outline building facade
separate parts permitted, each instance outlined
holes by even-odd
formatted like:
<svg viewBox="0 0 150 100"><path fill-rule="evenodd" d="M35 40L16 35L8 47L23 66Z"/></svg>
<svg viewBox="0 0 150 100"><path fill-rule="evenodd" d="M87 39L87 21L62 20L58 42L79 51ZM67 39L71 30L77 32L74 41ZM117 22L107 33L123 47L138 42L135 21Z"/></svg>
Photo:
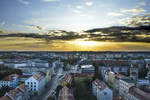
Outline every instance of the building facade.
<svg viewBox="0 0 150 100"><path fill-rule="evenodd" d="M112 90L108 88L106 84L104 82L97 79L96 80L92 82L92 90L93 94L97 97L97 100L113 100L113 94Z"/></svg>

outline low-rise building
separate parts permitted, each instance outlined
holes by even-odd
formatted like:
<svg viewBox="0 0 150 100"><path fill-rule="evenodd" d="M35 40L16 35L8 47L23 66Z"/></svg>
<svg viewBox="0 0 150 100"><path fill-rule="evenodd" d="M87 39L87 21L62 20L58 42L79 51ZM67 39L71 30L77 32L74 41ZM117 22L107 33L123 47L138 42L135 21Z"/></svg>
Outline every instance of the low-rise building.
<svg viewBox="0 0 150 100"><path fill-rule="evenodd" d="M123 78L119 80L119 92L122 97L126 99L127 97L127 95L129 91L130 87L135 86L136 85L136 81L134 80L132 80L128 78Z"/></svg>
<svg viewBox="0 0 150 100"><path fill-rule="evenodd" d="M61 85L62 83L62 86L66 86L68 84L70 84L70 86L73 79L72 75L71 74L67 74L69 75L66 75L62 81Z"/></svg>
<svg viewBox="0 0 150 100"><path fill-rule="evenodd" d="M60 90L58 100L76 100L74 98L72 89L70 89L65 86L66 87L64 87Z"/></svg>
<svg viewBox="0 0 150 100"><path fill-rule="evenodd" d="M28 87L28 91L30 91L32 93L38 92L38 94L41 90L41 88L42 90L46 83L46 78L45 73L41 72L39 72L35 74L25 81L25 85Z"/></svg>
<svg viewBox="0 0 150 100"><path fill-rule="evenodd" d="M115 77L115 73L111 71L109 72L108 73L108 84L112 87L114 87Z"/></svg>
<svg viewBox="0 0 150 100"><path fill-rule="evenodd" d="M113 98L113 94L112 90L108 88L108 87L104 82L97 79L96 80L92 82L92 90L93 94L97 97L97 100L112 100Z"/></svg>
<svg viewBox="0 0 150 100"><path fill-rule="evenodd" d="M94 73L95 71L95 69L93 65L82 65L81 67L82 73Z"/></svg>
<svg viewBox="0 0 150 100"><path fill-rule="evenodd" d="M0 81L0 89L2 86L6 86L14 88L18 85L18 79L19 75L15 74L10 74L12 75L9 75L5 77L1 80Z"/></svg>
<svg viewBox="0 0 150 100"><path fill-rule="evenodd" d="M130 88L129 91L128 95L126 96L128 97L127 100L150 100L150 93L148 93L134 86Z"/></svg>
<svg viewBox="0 0 150 100"><path fill-rule="evenodd" d="M10 92L6 92L6 93L2 98L1 96L0 100L28 100L29 99L29 95L26 87L25 84L22 84L20 85L14 89L9 91Z"/></svg>

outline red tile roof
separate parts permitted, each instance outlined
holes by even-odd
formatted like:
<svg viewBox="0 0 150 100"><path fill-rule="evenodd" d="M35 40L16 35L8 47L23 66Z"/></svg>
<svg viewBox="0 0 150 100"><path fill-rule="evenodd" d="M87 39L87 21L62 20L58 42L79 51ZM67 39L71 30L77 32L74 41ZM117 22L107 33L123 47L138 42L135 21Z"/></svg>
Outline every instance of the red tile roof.
<svg viewBox="0 0 150 100"><path fill-rule="evenodd" d="M63 80L64 81L70 84L71 84L72 80L72 75L68 74L70 75L66 75Z"/></svg>
<svg viewBox="0 0 150 100"><path fill-rule="evenodd" d="M16 100L17 97L23 94L22 93L18 88L14 88L16 89L11 90L7 93L4 95L11 97L9 98L14 98L12 99Z"/></svg>
<svg viewBox="0 0 150 100"><path fill-rule="evenodd" d="M140 89L135 87L134 85L133 88L132 86L129 90L129 93L138 98L141 100L150 100L150 93L144 92L144 91Z"/></svg>
<svg viewBox="0 0 150 100"><path fill-rule="evenodd" d="M45 73L41 72L38 73L33 75L33 78L39 81L40 81L45 77Z"/></svg>
<svg viewBox="0 0 150 100"><path fill-rule="evenodd" d="M74 100L74 98L72 90L68 88L66 86L62 88L59 95L59 100Z"/></svg>
<svg viewBox="0 0 150 100"><path fill-rule="evenodd" d="M97 87L101 90L100 91L104 90L107 86L104 82L97 79L94 81L92 82L97 86L99 86Z"/></svg>
<svg viewBox="0 0 150 100"><path fill-rule="evenodd" d="M23 92L27 91L26 90L26 87L24 83L20 85L16 88L18 88Z"/></svg>
<svg viewBox="0 0 150 100"><path fill-rule="evenodd" d="M16 74L12 74L10 75L9 75L3 78L2 81L12 81L14 77L18 78L20 76Z"/></svg>
<svg viewBox="0 0 150 100"><path fill-rule="evenodd" d="M11 100L8 96L4 96L0 98L0 100Z"/></svg>

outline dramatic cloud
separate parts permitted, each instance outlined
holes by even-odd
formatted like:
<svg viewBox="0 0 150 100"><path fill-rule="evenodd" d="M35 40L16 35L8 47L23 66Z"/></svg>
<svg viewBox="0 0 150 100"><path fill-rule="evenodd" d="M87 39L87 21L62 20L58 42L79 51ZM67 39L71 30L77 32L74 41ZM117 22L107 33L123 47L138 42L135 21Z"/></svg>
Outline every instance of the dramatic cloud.
<svg viewBox="0 0 150 100"><path fill-rule="evenodd" d="M119 23L124 25L135 26L150 26L150 14L146 14L148 15L138 16L130 17L119 19L118 20Z"/></svg>
<svg viewBox="0 0 150 100"><path fill-rule="evenodd" d="M128 9L122 10L119 12L126 13L134 13L138 14L143 12L147 12L142 8L139 8L135 9Z"/></svg>
<svg viewBox="0 0 150 100"><path fill-rule="evenodd" d="M86 2L85 4L88 6L92 6L93 4L93 2Z"/></svg>
<svg viewBox="0 0 150 100"><path fill-rule="evenodd" d="M121 13L110 12L109 14L108 12L108 16L123 16L123 14Z"/></svg>
<svg viewBox="0 0 150 100"><path fill-rule="evenodd" d="M143 16L138 16L132 17L128 20L127 25L136 26L149 26L150 24L150 15L145 15Z"/></svg>
<svg viewBox="0 0 150 100"><path fill-rule="evenodd" d="M60 0L42 0L45 2L53 2L58 1Z"/></svg>
<svg viewBox="0 0 150 100"><path fill-rule="evenodd" d="M28 27L33 29L44 30L44 27L36 25L29 25Z"/></svg>
<svg viewBox="0 0 150 100"><path fill-rule="evenodd" d="M19 2L25 5L31 4L27 1L23 0L18 0Z"/></svg>
<svg viewBox="0 0 150 100"><path fill-rule="evenodd" d="M6 31L0 30L0 33L8 33Z"/></svg>

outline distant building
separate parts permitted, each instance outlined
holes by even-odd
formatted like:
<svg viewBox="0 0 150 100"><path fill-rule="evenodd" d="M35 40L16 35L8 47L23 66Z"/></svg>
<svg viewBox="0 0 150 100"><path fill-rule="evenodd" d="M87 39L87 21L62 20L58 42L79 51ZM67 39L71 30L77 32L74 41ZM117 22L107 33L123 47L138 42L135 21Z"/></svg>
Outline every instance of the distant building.
<svg viewBox="0 0 150 100"><path fill-rule="evenodd" d="M130 78L133 80L137 81L138 79L138 67L132 64L131 63L130 72Z"/></svg>
<svg viewBox="0 0 150 100"><path fill-rule="evenodd" d="M25 85L28 87L28 91L32 92L30 93L40 92L41 88L42 90L46 83L46 78L45 73L41 72L39 72L35 74L25 81Z"/></svg>
<svg viewBox="0 0 150 100"><path fill-rule="evenodd" d="M28 100L29 99L29 95L26 87L25 84L22 84L20 85L14 89L9 91L10 92L6 92L6 93L2 98L1 96L0 100Z"/></svg>
<svg viewBox="0 0 150 100"><path fill-rule="evenodd" d="M93 65L82 65L81 67L82 73L94 73L95 71L95 69Z"/></svg>
<svg viewBox="0 0 150 100"><path fill-rule="evenodd" d="M9 75L5 77L1 80L0 81L0 89L2 86L6 86L14 88L18 85L18 79L19 75L15 74L10 74L12 75Z"/></svg>
<svg viewBox="0 0 150 100"><path fill-rule="evenodd" d="M147 76L150 84L150 70L147 74Z"/></svg>
<svg viewBox="0 0 150 100"><path fill-rule="evenodd" d="M113 100L113 94L112 90L110 90L104 82L97 79L96 80L92 82L92 90L93 94L97 97L97 100Z"/></svg>
<svg viewBox="0 0 150 100"><path fill-rule="evenodd" d="M33 67L37 66L44 67L49 67L49 63L46 61L38 59L24 60L20 60L16 59L12 60L13 59L8 59L4 61L4 65L11 68L16 68L29 66Z"/></svg>
<svg viewBox="0 0 150 100"><path fill-rule="evenodd" d="M76 100L74 98L72 89L70 89L65 86L66 87L64 87L60 90L58 100Z"/></svg>
<svg viewBox="0 0 150 100"><path fill-rule="evenodd" d="M50 67L39 67L41 66L37 67L32 67L28 66L26 67L21 67L17 68L20 69L23 73L27 73L34 74L34 73L39 71L42 72L46 73L47 83L51 78L52 74L54 73L54 69Z"/></svg>

